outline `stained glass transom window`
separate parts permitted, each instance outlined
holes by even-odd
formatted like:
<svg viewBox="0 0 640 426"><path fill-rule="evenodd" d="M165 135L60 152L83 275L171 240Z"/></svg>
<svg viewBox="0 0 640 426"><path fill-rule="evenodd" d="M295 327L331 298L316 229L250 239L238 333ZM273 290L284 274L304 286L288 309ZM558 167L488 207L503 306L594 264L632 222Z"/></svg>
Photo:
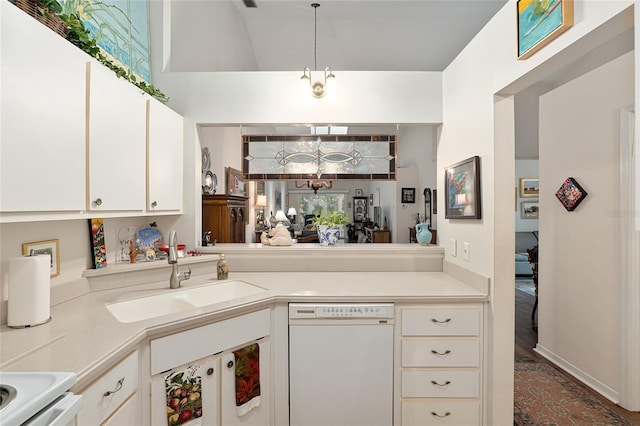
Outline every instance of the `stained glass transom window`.
<svg viewBox="0 0 640 426"><path fill-rule="evenodd" d="M243 135L243 173L245 178L254 180L289 179L347 179L370 180L394 180L396 171L396 135L357 136L351 135L304 135L300 136L266 135Z"/></svg>

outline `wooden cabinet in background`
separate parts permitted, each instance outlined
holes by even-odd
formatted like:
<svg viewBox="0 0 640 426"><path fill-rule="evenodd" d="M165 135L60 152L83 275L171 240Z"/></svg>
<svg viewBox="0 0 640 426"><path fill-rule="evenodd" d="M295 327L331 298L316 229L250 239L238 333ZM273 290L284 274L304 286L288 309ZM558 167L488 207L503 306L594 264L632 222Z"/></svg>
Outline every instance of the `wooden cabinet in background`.
<svg viewBox="0 0 640 426"><path fill-rule="evenodd" d="M245 223L247 211L247 197L222 194L220 195L202 195L202 219L203 233L210 230L212 234L210 239L215 240L219 243L245 243Z"/></svg>
<svg viewBox="0 0 640 426"><path fill-rule="evenodd" d="M391 243L391 238L390 231L381 229L364 228L367 237L367 241L371 243Z"/></svg>

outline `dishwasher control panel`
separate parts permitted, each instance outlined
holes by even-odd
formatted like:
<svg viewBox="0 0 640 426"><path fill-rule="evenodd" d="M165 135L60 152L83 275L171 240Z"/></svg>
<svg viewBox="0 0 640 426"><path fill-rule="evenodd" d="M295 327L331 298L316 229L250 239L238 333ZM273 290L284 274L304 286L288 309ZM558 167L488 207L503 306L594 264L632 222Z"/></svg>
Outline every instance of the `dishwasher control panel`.
<svg viewBox="0 0 640 426"><path fill-rule="evenodd" d="M289 306L289 319L367 319L394 318L394 305L391 303L378 303L370 304L348 303L316 304L317 303L291 303Z"/></svg>

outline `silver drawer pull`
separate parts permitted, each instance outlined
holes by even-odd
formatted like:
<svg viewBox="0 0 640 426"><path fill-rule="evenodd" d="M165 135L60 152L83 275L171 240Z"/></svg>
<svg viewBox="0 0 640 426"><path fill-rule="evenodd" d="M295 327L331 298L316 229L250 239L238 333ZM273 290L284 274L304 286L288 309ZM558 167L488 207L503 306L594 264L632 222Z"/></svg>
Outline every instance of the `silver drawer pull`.
<svg viewBox="0 0 640 426"><path fill-rule="evenodd" d="M441 415L437 413L432 411L431 414L433 416L435 416L441 418L445 418L451 415L451 413L449 412L447 412L443 415Z"/></svg>
<svg viewBox="0 0 640 426"><path fill-rule="evenodd" d="M447 350L443 352L439 352L435 350L431 350L431 353L435 355L441 356L445 356L451 353L451 350Z"/></svg>
<svg viewBox="0 0 640 426"><path fill-rule="evenodd" d="M431 380L431 384L435 385L436 386L443 387L447 386L452 383L449 381L447 381L443 384L441 384L434 380Z"/></svg>
<svg viewBox="0 0 640 426"><path fill-rule="evenodd" d="M114 394L122 389L123 383L125 379L124 377L117 382L117 386L116 387L113 391L108 391L103 394L104 397L110 396L110 395Z"/></svg>
<svg viewBox="0 0 640 426"><path fill-rule="evenodd" d="M443 321L441 321L435 318L433 318L430 320L434 323L439 324L446 324L450 322L451 320L451 318L448 318Z"/></svg>

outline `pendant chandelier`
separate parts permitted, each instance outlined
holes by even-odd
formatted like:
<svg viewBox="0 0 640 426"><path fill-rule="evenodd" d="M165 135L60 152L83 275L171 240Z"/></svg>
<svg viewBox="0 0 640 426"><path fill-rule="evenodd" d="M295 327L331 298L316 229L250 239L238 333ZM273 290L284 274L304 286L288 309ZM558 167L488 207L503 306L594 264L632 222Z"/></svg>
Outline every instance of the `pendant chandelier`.
<svg viewBox="0 0 640 426"><path fill-rule="evenodd" d="M332 72L331 68L328 66L324 68L323 76L323 80L319 81L313 82L312 77L312 73L309 67L304 67L303 74L300 79L303 84L309 84L312 90L312 95L317 98L322 98L326 94L327 86L329 83L335 80L335 76ZM317 71L317 8L321 5L318 3L312 3L311 5L314 9L314 71Z"/></svg>

